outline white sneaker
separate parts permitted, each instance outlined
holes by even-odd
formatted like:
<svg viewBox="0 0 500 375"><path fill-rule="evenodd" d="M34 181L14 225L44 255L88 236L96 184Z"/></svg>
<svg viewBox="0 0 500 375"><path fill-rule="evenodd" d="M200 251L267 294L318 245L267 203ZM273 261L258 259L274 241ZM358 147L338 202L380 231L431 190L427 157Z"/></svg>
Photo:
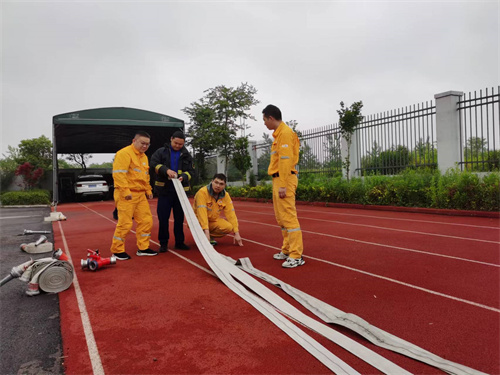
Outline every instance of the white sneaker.
<svg viewBox="0 0 500 375"><path fill-rule="evenodd" d="M305 264L305 260L304 262L303 258L296 259L288 257L286 260L282 265L282 267L287 268L293 268L304 265Z"/></svg>
<svg viewBox="0 0 500 375"><path fill-rule="evenodd" d="M283 260L288 258L288 255L287 255L282 252L276 254L275 255L274 253L273 258L279 260Z"/></svg>

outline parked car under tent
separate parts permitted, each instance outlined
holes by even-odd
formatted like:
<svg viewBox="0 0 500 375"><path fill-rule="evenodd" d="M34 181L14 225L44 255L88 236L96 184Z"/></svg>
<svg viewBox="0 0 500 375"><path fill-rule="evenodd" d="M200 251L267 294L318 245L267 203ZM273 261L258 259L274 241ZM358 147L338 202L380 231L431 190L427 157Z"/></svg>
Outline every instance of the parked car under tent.
<svg viewBox="0 0 500 375"><path fill-rule="evenodd" d="M146 153L149 158L154 151L168 141L176 130L184 130L184 121L174 117L154 112L139 109L123 107L100 108L81 110L55 115L53 119L53 200L56 211L59 200L61 186L57 158L58 154L81 154L115 153L120 149L130 144L136 131L145 131L151 135L151 145Z"/></svg>

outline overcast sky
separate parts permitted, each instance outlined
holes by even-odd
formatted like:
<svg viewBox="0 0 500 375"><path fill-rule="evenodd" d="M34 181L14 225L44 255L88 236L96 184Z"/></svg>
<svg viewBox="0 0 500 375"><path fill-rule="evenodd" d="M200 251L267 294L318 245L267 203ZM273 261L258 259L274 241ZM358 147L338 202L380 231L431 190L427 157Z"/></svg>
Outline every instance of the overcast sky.
<svg viewBox="0 0 500 375"><path fill-rule="evenodd" d="M204 90L220 85L235 87L244 82L255 86L260 103L251 112L258 120L249 122L252 139L259 140L267 130L263 124L261 110L269 103L281 108L284 120L296 120L300 131L338 122L339 101L348 104L360 100L364 102L363 115L370 115L432 100L435 94L452 90L468 92L498 86L500 82L499 1L188 1L2 1L2 94L1 98L2 153L6 153L8 145L17 147L20 141L45 135L52 139L52 118L55 114L100 107L131 107L161 113L189 121L181 110L204 96ZM90 162L110 161L101 157Z"/></svg>

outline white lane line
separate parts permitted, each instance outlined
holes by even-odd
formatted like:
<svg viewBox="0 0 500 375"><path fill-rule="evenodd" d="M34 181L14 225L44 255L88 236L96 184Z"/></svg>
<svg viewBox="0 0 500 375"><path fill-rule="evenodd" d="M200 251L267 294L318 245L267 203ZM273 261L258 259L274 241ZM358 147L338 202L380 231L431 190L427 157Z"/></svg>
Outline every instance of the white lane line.
<svg viewBox="0 0 500 375"><path fill-rule="evenodd" d="M377 243L373 242L365 241L344 237L329 234L321 233L310 231L302 230L303 233L308 233L320 236L330 237L343 240L359 243L376 246L412 252L451 259L484 265L500 268L500 264L497 264L479 261L463 258L441 254L407 248L396 246ZM238 220L241 222L246 222L263 225L269 226L278 227L277 225L264 223L245 220Z"/></svg>
<svg viewBox="0 0 500 375"><path fill-rule="evenodd" d="M500 230L500 226L487 226L477 225L458 223L451 223L439 221L423 220L409 219L393 217L387 217L371 215L350 214L346 213L330 212L321 211L321 212L329 215L350 216L368 218L373 218L383 220L389 220L402 221L415 222L444 225L461 226L476 228ZM307 212L318 213L318 211L304 209L300 209L300 212ZM494 218L493 218L493 220L499 220ZM487 219L486 217L481 219Z"/></svg>
<svg viewBox="0 0 500 375"><path fill-rule="evenodd" d="M474 228L480 228L487 229L500 230L500 220L497 218L481 218L486 219L499 220L499 226L489 226L468 224L458 223L452 223L441 221L421 220L415 219L411 219L395 217L390 217L370 215L354 214L334 212L329 212L326 210L311 210L305 209L301 207L298 211L300 215L300 213L304 212L319 213L329 215L350 216L355 217L368 218L372 218L382 220L406 221L411 222L416 222L434 224L445 225L458 226L462 226ZM237 211L253 213L260 213L253 211L246 211L241 208ZM404 212L410 214L418 214L420 213ZM335 207L329 207L330 210Z"/></svg>
<svg viewBox="0 0 500 375"><path fill-rule="evenodd" d="M85 336L93 371L94 374L99 375L105 375L104 371L99 353L93 332L86 306L81 289L79 284L77 275L75 271L73 283L81 316ZM58 221L59 227L61 234L65 251L70 263L74 266L61 223L62 222Z"/></svg>
<svg viewBox="0 0 500 375"><path fill-rule="evenodd" d="M398 280L375 274L340 264L332 262L311 256L307 255L303 255L304 258L307 258L331 265L349 270L355 272L364 274L373 277L394 283L435 295L453 300L496 312L500 314L500 309L481 304L435 291L404 282ZM272 246L255 241L245 239L246 242L250 242L266 247L278 250L280 252L281 248Z"/></svg>
<svg viewBox="0 0 500 375"><path fill-rule="evenodd" d="M193 261L181 255L177 252L171 249L168 251L180 258L198 268L212 275L212 276L216 276L215 273L205 267L204 267ZM113 220L94 210L82 204L81 205L90 211L103 218L111 222L116 223L116 220L113 219ZM160 246L160 244L154 240L150 239L150 242ZM136 232L133 230L129 231L135 234ZM155 215L152 216L156 217ZM172 221L173 223L173 220L169 220Z"/></svg>
<svg viewBox="0 0 500 375"><path fill-rule="evenodd" d="M463 237L447 235L431 233L422 232L392 228L378 226L365 224L353 223L332 220L320 219L308 217L300 216L298 221L306 220L317 221L331 223L371 228L392 231L403 232L413 234L417 234L427 236L432 236L462 240L474 241L487 243L500 244L500 241L495 241ZM258 212L253 212L256 214L273 216L275 214Z"/></svg>
<svg viewBox="0 0 500 375"><path fill-rule="evenodd" d="M500 310L496 308L474 302L449 295L400 281L354 268L325 260L307 255L304 255L305 258L308 258L355 272L361 273L373 277L381 279L401 285L453 300L496 312L500 312ZM307 233L313 233L317 235L322 235L351 241L364 243L386 247L392 247L397 249L438 256L459 260L487 265L496 267L500 267L499 265L459 258L449 256L430 253L420 251L372 243L335 236L312 232ZM259 242L247 239L244 239L245 241L257 244L261 246L273 249L280 251L282 249ZM110 221L112 220L101 214L85 206L83 206L96 214L105 218ZM277 225L266 224L250 221L245 221L247 222L276 227ZM245 220L239 220L240 222Z"/></svg>
<svg viewBox="0 0 500 375"><path fill-rule="evenodd" d="M385 230L402 232L414 234L418 234L428 236L432 236L464 240L483 242L487 243L500 244L500 241L496 241L480 239L464 237L432 233L422 232L417 231L407 230L392 228L383 227L372 225L364 224L350 223L339 221L334 221L330 220L320 219L305 217L300 217L301 221L303 219L316 221L320 221L324 222L341 224L348 225L365 227Z"/></svg>

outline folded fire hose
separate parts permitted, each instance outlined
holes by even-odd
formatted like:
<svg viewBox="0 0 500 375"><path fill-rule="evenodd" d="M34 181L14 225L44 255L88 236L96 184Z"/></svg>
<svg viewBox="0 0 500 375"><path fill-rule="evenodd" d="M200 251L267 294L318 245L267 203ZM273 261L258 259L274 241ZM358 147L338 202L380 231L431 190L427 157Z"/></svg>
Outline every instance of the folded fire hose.
<svg viewBox="0 0 500 375"><path fill-rule="evenodd" d="M443 358L374 326L358 316L354 314L344 312L316 298L301 291L266 273L254 268L249 258L241 258L236 261L229 257L224 257L229 261L245 271L259 278L280 288L313 313L327 323L340 325L349 329L357 333L376 345L384 348L404 355L440 369L450 374L482 374L481 372Z"/></svg>
<svg viewBox="0 0 500 375"><path fill-rule="evenodd" d="M286 333L294 340L336 374L359 374L356 370L336 356L293 323L284 314L303 325L325 336L379 370L387 374L409 374L411 373L355 341L306 315L252 277L234 265L230 263L215 250L206 237L196 217L182 186L180 180L174 179L173 183L185 214L190 229L194 239L202 255L216 275L234 292L254 307Z"/></svg>
<svg viewBox="0 0 500 375"><path fill-rule="evenodd" d="M72 265L67 261L68 259L61 249L54 251L51 258L43 258L36 260L31 260L12 268L10 274L0 281L0 287L14 278L18 278L24 282L28 282L28 287L26 294L32 296L40 294L40 290L49 293L58 293L67 289L73 283L73 274L74 270Z"/></svg>
<svg viewBox="0 0 500 375"><path fill-rule="evenodd" d="M379 370L387 374L409 374L409 372L355 341L306 315L243 271L254 273L254 269L249 261L239 262L240 269L233 260L218 253L208 241L197 219L179 180L174 179L173 183L185 214L190 229L194 239L202 255L216 275L233 291L253 306L331 370L338 374L357 374L358 372L333 354L286 318L285 315L329 339ZM311 298L304 299L319 305L320 309L310 309L318 316L327 322L338 323L344 319L347 323L342 325L353 330L378 345L439 368L451 374L484 374L481 372L443 359L399 338L370 325L360 318L352 314L346 314L331 306L283 283L269 275L259 272L255 272L256 276L265 279L263 275L270 276L265 280L277 285L302 303L296 296L301 294ZM341 315L338 320L332 319L331 311ZM325 315L317 311L328 311ZM331 307L329 311L325 306ZM306 308L308 303L303 303ZM277 314L277 310L282 314Z"/></svg>

